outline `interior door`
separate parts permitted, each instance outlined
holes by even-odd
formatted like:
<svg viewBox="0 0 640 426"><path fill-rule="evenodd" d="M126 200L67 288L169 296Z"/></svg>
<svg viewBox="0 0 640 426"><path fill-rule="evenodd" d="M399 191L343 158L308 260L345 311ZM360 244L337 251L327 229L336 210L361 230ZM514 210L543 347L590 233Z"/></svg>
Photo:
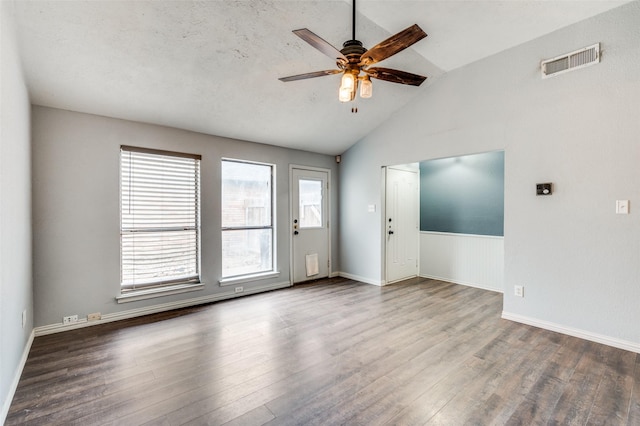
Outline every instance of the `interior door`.
<svg viewBox="0 0 640 426"><path fill-rule="evenodd" d="M329 246L328 187L328 171L306 169L302 168L291 168L291 215L293 282L297 283L329 276Z"/></svg>
<svg viewBox="0 0 640 426"><path fill-rule="evenodd" d="M386 282L390 283L413 277L418 276L419 236L419 175L418 170L397 169L388 167L386 171L385 230L386 246Z"/></svg>

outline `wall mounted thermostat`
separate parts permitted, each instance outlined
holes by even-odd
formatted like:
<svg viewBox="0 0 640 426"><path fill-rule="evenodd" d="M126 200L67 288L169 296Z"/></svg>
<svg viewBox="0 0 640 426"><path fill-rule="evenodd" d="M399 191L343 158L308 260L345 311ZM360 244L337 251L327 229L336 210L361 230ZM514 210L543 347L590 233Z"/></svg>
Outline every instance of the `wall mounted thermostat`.
<svg viewBox="0 0 640 426"><path fill-rule="evenodd" d="M551 195L552 193L552 183L540 183L536 184L536 195Z"/></svg>

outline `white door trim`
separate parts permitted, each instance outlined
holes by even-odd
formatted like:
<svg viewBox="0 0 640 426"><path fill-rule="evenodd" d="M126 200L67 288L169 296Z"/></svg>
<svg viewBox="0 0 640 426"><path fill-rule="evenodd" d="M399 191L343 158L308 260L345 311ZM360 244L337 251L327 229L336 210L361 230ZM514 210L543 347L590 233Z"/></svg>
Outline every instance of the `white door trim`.
<svg viewBox="0 0 640 426"><path fill-rule="evenodd" d="M289 240L290 254L289 259L290 263L289 274L289 282L292 287L294 284L294 247L292 227L295 206L293 206L293 172L294 169L327 173L327 194L326 199L327 219L328 245L329 273L328 277L332 277L333 265L331 251L332 243L331 235L332 233L331 226L333 226L333 218L331 214L331 192L332 188L331 177L331 169L309 166L290 164L289 169L289 223L286 225L289 233Z"/></svg>

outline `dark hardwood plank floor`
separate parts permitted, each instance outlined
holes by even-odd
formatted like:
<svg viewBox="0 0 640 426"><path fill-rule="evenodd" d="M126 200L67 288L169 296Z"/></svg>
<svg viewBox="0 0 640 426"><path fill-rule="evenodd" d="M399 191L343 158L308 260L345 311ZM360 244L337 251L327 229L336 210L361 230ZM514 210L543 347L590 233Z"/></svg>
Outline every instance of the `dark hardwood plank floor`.
<svg viewBox="0 0 640 426"><path fill-rule="evenodd" d="M345 279L328 279L287 289L35 338L5 424L64 425L400 425L640 425L640 355L634 353L500 319L502 294L432 280L414 279L380 288Z"/></svg>

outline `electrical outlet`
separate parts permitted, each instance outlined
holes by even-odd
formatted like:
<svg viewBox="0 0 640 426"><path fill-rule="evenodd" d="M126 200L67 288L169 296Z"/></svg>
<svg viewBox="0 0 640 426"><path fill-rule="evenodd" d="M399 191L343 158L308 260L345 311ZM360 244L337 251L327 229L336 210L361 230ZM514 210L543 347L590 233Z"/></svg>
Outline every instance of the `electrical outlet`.
<svg viewBox="0 0 640 426"><path fill-rule="evenodd" d="M101 319L101 313L99 312L95 313L88 314L87 319L89 321L96 321Z"/></svg>
<svg viewBox="0 0 640 426"><path fill-rule="evenodd" d="M524 297L524 286L520 285L515 285L514 288L514 295L518 297Z"/></svg>
<svg viewBox="0 0 640 426"><path fill-rule="evenodd" d="M241 286L237 287L235 287L235 293L242 293L243 291L243 287Z"/></svg>
<svg viewBox="0 0 640 426"><path fill-rule="evenodd" d="M69 324L73 323L78 322L78 315L70 315L72 316L67 316L63 317L63 324Z"/></svg>
<svg viewBox="0 0 640 426"><path fill-rule="evenodd" d="M26 309L22 311L22 328L24 328L26 324L27 315L27 311Z"/></svg>

